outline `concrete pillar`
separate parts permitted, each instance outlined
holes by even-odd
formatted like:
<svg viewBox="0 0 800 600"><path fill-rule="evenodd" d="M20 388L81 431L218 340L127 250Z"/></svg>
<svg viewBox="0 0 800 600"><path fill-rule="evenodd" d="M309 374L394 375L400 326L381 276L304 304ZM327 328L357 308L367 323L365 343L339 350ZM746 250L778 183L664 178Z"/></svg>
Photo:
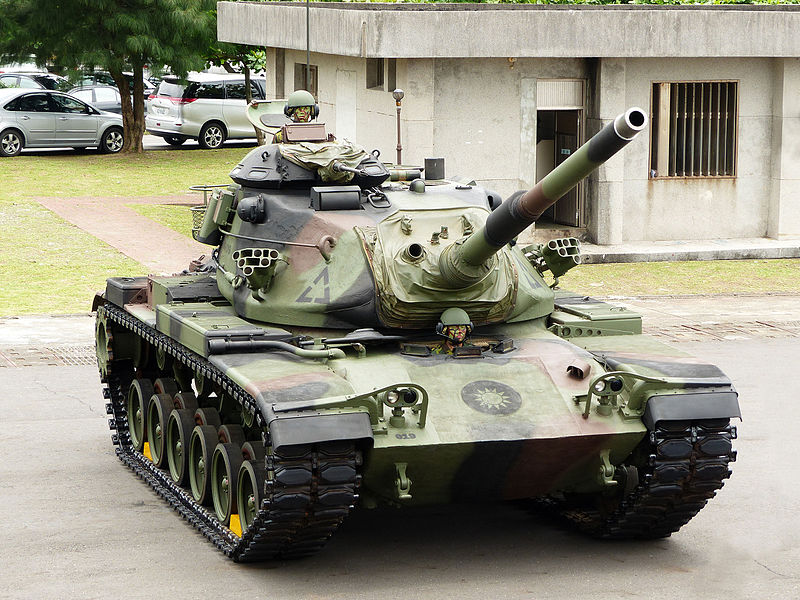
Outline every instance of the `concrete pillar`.
<svg viewBox="0 0 800 600"><path fill-rule="evenodd" d="M598 244L604 245L621 243L624 238L624 206L623 202L624 172L624 159L621 152L599 168L592 178L594 197L589 199L593 204L589 229L592 238ZM589 128L589 133L594 133L610 122L619 114L626 109L626 59L614 58L599 58L595 103L597 119Z"/></svg>
<svg viewBox="0 0 800 600"><path fill-rule="evenodd" d="M773 85L772 186L769 209L767 236L776 239L800 236L800 171L797 167L800 162L800 96L797 92L800 88L800 58L775 58Z"/></svg>

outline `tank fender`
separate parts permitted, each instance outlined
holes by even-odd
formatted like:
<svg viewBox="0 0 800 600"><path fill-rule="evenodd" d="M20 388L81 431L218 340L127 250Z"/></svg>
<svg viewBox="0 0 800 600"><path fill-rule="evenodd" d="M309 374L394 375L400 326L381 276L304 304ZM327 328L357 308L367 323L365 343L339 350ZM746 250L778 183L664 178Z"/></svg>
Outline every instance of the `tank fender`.
<svg viewBox="0 0 800 600"><path fill-rule="evenodd" d="M352 440L372 445L373 437L372 428L368 413L362 412L351 412L353 413L317 414L309 416L283 416L276 418L270 422L269 429L273 448L278 449L282 447L336 441Z"/></svg>
<svg viewBox="0 0 800 600"><path fill-rule="evenodd" d="M738 394L734 391L715 392L652 396L647 402L643 418L644 425L652 431L660 421L675 421L731 418L735 417L741 419L741 412L738 400Z"/></svg>
<svg viewBox="0 0 800 600"><path fill-rule="evenodd" d="M96 312L99 307L105 304L106 300L104 292L99 292L94 295L91 310L91 312Z"/></svg>

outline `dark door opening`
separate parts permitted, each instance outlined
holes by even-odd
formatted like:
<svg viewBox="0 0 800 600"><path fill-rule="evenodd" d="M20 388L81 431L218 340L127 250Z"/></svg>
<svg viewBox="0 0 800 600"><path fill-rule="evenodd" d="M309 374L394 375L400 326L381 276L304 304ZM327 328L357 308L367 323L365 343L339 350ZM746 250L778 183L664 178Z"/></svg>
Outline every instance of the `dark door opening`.
<svg viewBox="0 0 800 600"><path fill-rule="evenodd" d="M578 148L581 136L581 110L538 110L537 116L536 177L537 182L572 155ZM575 227L582 226L583 189L580 184L568 192L543 214L539 221Z"/></svg>

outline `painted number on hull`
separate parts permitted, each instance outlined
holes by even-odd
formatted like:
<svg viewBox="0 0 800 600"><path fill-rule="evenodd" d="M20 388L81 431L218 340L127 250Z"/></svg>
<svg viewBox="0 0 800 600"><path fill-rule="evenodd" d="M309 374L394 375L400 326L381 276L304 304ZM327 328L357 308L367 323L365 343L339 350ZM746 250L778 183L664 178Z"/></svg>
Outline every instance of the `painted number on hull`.
<svg viewBox="0 0 800 600"><path fill-rule="evenodd" d="M397 433L399 434L395 434L396 439L415 439L416 435L412 433Z"/></svg>
<svg viewBox="0 0 800 600"><path fill-rule="evenodd" d="M325 267L314 280L311 286L307 287L295 301L299 303L309 303L330 304L329 276L328 267ZM321 290L322 296L318 295ZM319 289L321 283L322 290Z"/></svg>

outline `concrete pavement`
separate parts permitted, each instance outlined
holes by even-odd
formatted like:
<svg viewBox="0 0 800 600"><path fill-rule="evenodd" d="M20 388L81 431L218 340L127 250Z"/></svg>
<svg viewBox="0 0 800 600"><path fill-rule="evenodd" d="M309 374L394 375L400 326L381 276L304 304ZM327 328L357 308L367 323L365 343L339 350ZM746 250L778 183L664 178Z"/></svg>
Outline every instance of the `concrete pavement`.
<svg viewBox="0 0 800 600"><path fill-rule="evenodd" d="M685 342L680 347L722 367L731 376L740 394L744 418L736 445L739 454L731 480L689 524L669 539L646 542L598 542L508 505L438 507L425 510L356 510L320 554L304 560L245 565L231 563L194 531L114 457L95 366L0 368L0 413L4 429L0 441L0 501L4 516L0 548L0 598L81 600L114 596L134 599L220 597L320 598L366 600L389 598L464 600L494 598L616 600L620 598L795 599L800 585L800 483L796 476L800 444L794 414L795 394L790 385L800 350L800 338Z"/></svg>

